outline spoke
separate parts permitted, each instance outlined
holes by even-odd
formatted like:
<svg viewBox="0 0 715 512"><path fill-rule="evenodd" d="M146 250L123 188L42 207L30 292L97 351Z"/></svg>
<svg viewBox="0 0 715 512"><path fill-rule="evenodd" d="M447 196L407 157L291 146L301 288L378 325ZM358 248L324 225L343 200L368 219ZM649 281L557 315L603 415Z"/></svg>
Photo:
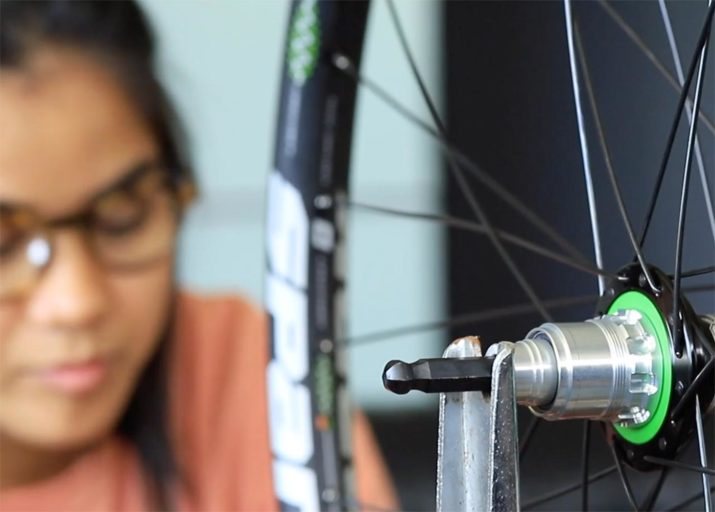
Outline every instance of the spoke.
<svg viewBox="0 0 715 512"><path fill-rule="evenodd" d="M683 172L676 242L675 267L673 283L673 301L674 347L676 355L682 354L683 342L682 324L679 313L680 307L680 295L682 264L682 256L685 222L688 201L690 174L697 124L697 114L700 108L705 69L709 44L709 32L703 43L695 88L695 96L693 110L694 114L690 127L686 152L685 168ZM710 4L711 10L715 5L712 0Z"/></svg>
<svg viewBox="0 0 715 512"><path fill-rule="evenodd" d="M669 472L669 468L665 468L660 471L658 479L655 483L652 489L641 508L646 512L652 510L662 489L665 479Z"/></svg>
<svg viewBox="0 0 715 512"><path fill-rule="evenodd" d="M702 415L700 405L699 396L696 395L695 402L695 407L696 425L700 463L702 467L707 467L707 454L706 449ZM705 502L705 512L712 512L712 500L708 488L709 484L707 475L704 473L701 475L703 488L703 495ZM715 471L711 474L715 475Z"/></svg>
<svg viewBox="0 0 715 512"><path fill-rule="evenodd" d="M710 291L715 290L715 285L711 284L707 285L704 285L685 287L681 290L684 292L691 293L696 293Z"/></svg>
<svg viewBox="0 0 715 512"><path fill-rule="evenodd" d="M709 185L698 137L696 135L695 144L695 151L696 161L698 165L699 174L712 234L715 242L715 214L713 210L712 196ZM659 0L659 5L661 14L665 28L680 86L684 84L684 77L682 63L673 30L670 17L664 0ZM685 107L689 122L692 123L693 111L692 113L691 101L687 101ZM701 116L701 122L703 121Z"/></svg>
<svg viewBox="0 0 715 512"><path fill-rule="evenodd" d="M532 314L537 311L531 302L506 307L494 308L486 310L458 315L443 320L389 329L353 336L342 340L350 346L362 345L414 334L448 328L480 322L499 320L521 315ZM586 296L562 298L543 301L546 306L553 309L567 308L580 305L593 304L597 301L598 297L591 295Z"/></svg>
<svg viewBox="0 0 715 512"><path fill-rule="evenodd" d="M603 262L600 239L597 210L592 177L589 152L581 103L578 74L574 49L573 26L573 20L570 0L564 0L566 29L571 76L581 150L591 226L595 260L598 267L603 267ZM603 294L606 284L605 279L598 277L599 294Z"/></svg>
<svg viewBox="0 0 715 512"><path fill-rule="evenodd" d="M715 469L703 466L699 466L685 463L678 461L646 455L642 459L648 462L666 467L700 473L706 475L715 475Z"/></svg>
<svg viewBox="0 0 715 512"><path fill-rule="evenodd" d="M416 219L439 223L443 225L481 234L488 234L488 229L482 224L473 221L447 215L405 211L386 207L355 202L351 201L347 203L350 207L387 215L391 215L405 218ZM604 270L587 263L576 261L511 233L495 229L497 236L503 241L522 248L568 266L590 274L604 276L614 280L616 276Z"/></svg>
<svg viewBox="0 0 715 512"><path fill-rule="evenodd" d="M712 372L715 365L715 356L708 361L708 362L698 373L685 393L671 413L671 420L677 420L681 415L684 409L688 406L690 402L700 389L707 381L710 372Z"/></svg>
<svg viewBox="0 0 715 512"><path fill-rule="evenodd" d="M551 501L576 490L582 486L582 482L580 480L578 483L572 484L556 490L526 502L522 507L524 509L531 508L546 502ZM615 465L604 469L592 475L588 478L588 482L591 483L598 481L617 471L617 467Z"/></svg>
<svg viewBox="0 0 715 512"><path fill-rule="evenodd" d="M333 60L334 66L371 92L399 115L433 138L440 146L445 155L455 159L463 168L522 216L526 221L530 223L574 258L586 262L590 261L534 211L504 187L463 152L455 146L447 139L441 136L439 132L417 116L379 85L358 72L355 66L349 58L341 54L335 54Z"/></svg>
<svg viewBox="0 0 715 512"><path fill-rule="evenodd" d="M669 512L679 512L683 510L688 506L703 498L703 494L699 491L698 493L679 503L673 507L669 509L668 508ZM711 485L709 488L709 492L712 494L715 490L715 486Z"/></svg>
<svg viewBox="0 0 715 512"><path fill-rule="evenodd" d="M626 472L621 460L620 459L613 444L610 444L611 453L614 459L621 483L624 491L631 507L633 511L638 511L638 506L635 500L632 489L628 480Z"/></svg>
<svg viewBox="0 0 715 512"><path fill-rule="evenodd" d="M709 266L701 268L683 272L681 274L681 278L693 277L696 276L703 275L715 272L715 266Z"/></svg>
<svg viewBox="0 0 715 512"><path fill-rule="evenodd" d="M532 416L531 421L524 434L520 439L519 450L519 459L521 460L525 454L529 447L532 439L537 429L542 422L538 416Z"/></svg>
<svg viewBox="0 0 715 512"><path fill-rule="evenodd" d="M640 247L643 247L652 219L655 208L662 186L663 180L672 149L689 88L695 73L702 48L703 49L710 30L715 4L711 4L706 15L704 24L701 30L689 68L679 99L675 112L675 117L666 144L664 153L658 173L643 227L639 243ZM694 120L698 119L696 114Z"/></svg>
<svg viewBox="0 0 715 512"><path fill-rule="evenodd" d="M492 224L476 197L472 192L458 162L452 156L447 155L450 169L474 215L484 226L487 230L487 234L502 260L540 314L547 321L551 321L552 317L498 237ZM387 4L403 50L408 61L414 77L417 82L423 98L431 114L433 120L442 138L448 139L446 128L428 91L411 52L401 23L392 0L388 0Z"/></svg>
<svg viewBox="0 0 715 512"><path fill-rule="evenodd" d="M658 71L679 95L683 89L683 81L681 80L679 85L675 78L667 69L665 66L648 47L632 27L604 0L597 0L600 6L616 24L631 40L642 52ZM699 112L700 119L713 135L715 135L715 125L712 120L708 118L704 112ZM688 98L687 101L692 103L692 99Z"/></svg>
<svg viewBox="0 0 715 512"><path fill-rule="evenodd" d="M588 511L588 492L589 488L588 479L588 471L590 451L590 420L583 420L583 427L582 450L582 486L581 507L584 512Z"/></svg>
<svg viewBox="0 0 715 512"><path fill-rule="evenodd" d="M645 259L639 246L629 217L627 212L617 177L613 168L611 156L606 142L605 135L599 111L597 105L589 69L587 58L583 47L578 25L575 23L574 30L575 41L583 71L583 81L585 85L599 140L607 172L617 203L622 220L632 246L635 252L642 271L652 291L657 292L659 291L654 281L646 264Z"/></svg>

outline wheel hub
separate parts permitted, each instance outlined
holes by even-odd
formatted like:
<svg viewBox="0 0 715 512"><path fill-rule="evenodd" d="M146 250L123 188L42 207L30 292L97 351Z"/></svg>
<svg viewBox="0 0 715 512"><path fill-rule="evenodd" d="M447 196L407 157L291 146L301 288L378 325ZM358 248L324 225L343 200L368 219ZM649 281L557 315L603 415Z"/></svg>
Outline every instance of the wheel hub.
<svg viewBox="0 0 715 512"><path fill-rule="evenodd" d="M680 302L678 323L685 349L676 354L673 334L676 330L672 309L673 299L671 279L655 267L648 268L656 286L651 286L638 265L630 265L622 269L606 289L597 306L597 317L584 322L566 323L546 323L530 331L522 341L502 342L490 346L485 358L431 359L409 364L396 361L388 363L383 378L387 388L401 394L415 388L426 392L477 391L490 392L491 362L502 350L510 350L513 362L514 397L517 403L529 407L533 413L548 420L579 419L599 420L603 423L609 440L622 460L636 469L647 470L661 467L647 460L652 457L673 459L695 429L694 398L697 393L703 411L707 409L715 393L711 360L715 357L715 317L698 317L684 297Z"/></svg>

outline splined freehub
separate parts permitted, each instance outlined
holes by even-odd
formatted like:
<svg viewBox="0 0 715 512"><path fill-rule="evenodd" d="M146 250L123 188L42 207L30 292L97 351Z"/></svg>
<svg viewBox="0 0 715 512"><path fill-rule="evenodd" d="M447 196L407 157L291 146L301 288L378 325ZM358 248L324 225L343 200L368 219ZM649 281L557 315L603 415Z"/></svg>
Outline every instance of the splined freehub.
<svg viewBox="0 0 715 512"><path fill-rule="evenodd" d="M579 323L547 323L531 331L524 341L515 343L514 356L515 380L517 401L530 406L534 413L550 420L574 418L585 418L618 422L622 426L639 425L650 419L662 380L662 355L654 336L643 326L641 313L634 310L620 310L613 314ZM552 361L549 371L533 371L541 365L534 359L534 351L540 351L539 359ZM539 376L549 377L540 381Z"/></svg>

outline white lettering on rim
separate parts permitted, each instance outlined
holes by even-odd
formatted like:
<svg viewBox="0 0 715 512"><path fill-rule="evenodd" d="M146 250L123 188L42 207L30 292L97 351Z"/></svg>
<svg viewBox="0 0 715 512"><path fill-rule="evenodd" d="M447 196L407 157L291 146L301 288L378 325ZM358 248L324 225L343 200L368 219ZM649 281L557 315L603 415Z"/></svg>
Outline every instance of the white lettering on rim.
<svg viewBox="0 0 715 512"><path fill-rule="evenodd" d="M271 444L274 457L274 484L279 500L303 511L319 511L317 475L313 469L307 466L314 454L310 390L303 382L309 373L308 354L307 295L309 236L309 221L300 192L278 172L274 171L269 178L267 231L269 268L266 286L266 303L273 320L274 357L268 366L267 376L270 416Z"/></svg>

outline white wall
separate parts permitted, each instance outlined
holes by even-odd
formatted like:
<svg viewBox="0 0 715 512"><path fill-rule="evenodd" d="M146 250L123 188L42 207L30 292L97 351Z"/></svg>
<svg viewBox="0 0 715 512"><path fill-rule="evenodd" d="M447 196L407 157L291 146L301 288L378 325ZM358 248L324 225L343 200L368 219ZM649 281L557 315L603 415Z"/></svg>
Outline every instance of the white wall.
<svg viewBox="0 0 715 512"><path fill-rule="evenodd" d="M244 292L259 301L262 296L264 255L263 251L264 183L271 167L280 72L289 3L283 0L142 0L157 30L161 44L161 62L164 78L188 127L193 155L202 193L201 199L188 217L180 250L180 281L194 290ZM354 211L351 215L348 290L351 335L440 318L444 315L442 232L432 226ZM365 89L360 93L353 160L353 197L361 201L426 211L438 211L441 194L441 169L435 144L383 105ZM418 406L427 399L423 396L392 397L381 388L380 373L387 359L411 359L437 355L445 341L442 333L429 333L350 350L351 372L358 399L366 407ZM428 116L392 28L384 1L373 1L364 59L364 73L379 82L427 120ZM404 0L396 2L411 43L430 88L439 96L439 4L430 0Z"/></svg>

